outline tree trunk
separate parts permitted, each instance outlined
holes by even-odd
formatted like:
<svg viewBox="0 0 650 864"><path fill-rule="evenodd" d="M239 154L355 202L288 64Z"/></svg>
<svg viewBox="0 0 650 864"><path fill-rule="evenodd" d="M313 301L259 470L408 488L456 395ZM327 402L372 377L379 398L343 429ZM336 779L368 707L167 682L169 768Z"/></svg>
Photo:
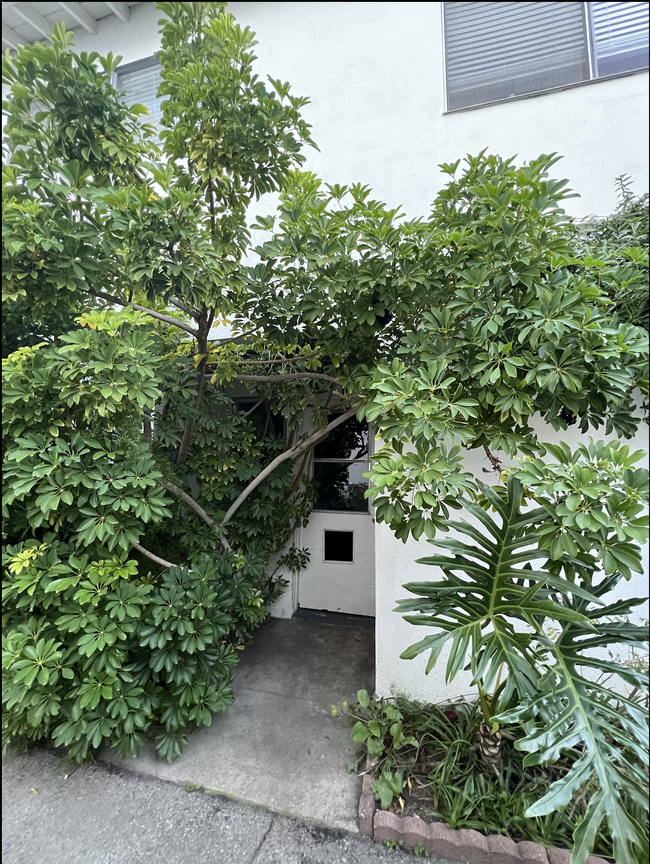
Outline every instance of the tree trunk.
<svg viewBox="0 0 650 864"><path fill-rule="evenodd" d="M198 322L197 353L204 355L197 368L197 394L194 405L194 410L198 411L201 405L203 392L207 370L208 336L214 317L214 312L203 308ZM195 420L191 415L187 420L182 440L179 449L176 461L178 465L185 464L193 436Z"/></svg>

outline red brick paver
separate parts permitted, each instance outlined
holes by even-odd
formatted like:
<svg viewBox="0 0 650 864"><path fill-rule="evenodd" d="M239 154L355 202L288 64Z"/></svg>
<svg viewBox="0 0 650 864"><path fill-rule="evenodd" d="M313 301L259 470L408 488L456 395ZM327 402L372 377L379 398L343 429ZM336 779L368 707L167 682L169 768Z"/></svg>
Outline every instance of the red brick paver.
<svg viewBox="0 0 650 864"><path fill-rule="evenodd" d="M441 822L427 823L419 817L402 817L389 811L377 810L372 786L373 778L370 772L374 766L368 762L362 785L362 792L359 805L359 831L379 841L390 841L411 848L422 846L430 855L451 861L467 864L570 864L571 853L567 850L555 848L548 849L540 844L527 841L516 842L501 835L486 836L475 830L464 829L456 830ZM585 864L609 864L604 859L591 855Z"/></svg>

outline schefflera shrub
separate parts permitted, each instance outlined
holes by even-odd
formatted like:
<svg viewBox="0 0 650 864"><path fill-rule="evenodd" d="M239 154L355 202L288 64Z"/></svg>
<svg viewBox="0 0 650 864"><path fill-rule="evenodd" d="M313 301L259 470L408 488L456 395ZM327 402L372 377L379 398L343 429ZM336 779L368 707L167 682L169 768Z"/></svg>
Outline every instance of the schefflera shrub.
<svg viewBox="0 0 650 864"><path fill-rule="evenodd" d="M190 728L211 723L212 713L225 710L233 701L232 670L238 659L238 647L246 631L262 621L266 611L255 583L259 578L236 552L197 557L188 567L174 566L156 578L138 575L138 564L123 553L88 556L49 534L42 543L32 540L5 548L3 556L3 753L12 742L25 747L30 741L47 740L67 748L71 759L83 761L104 745L112 745L121 756L137 755L145 742L153 736L158 755L171 761L181 753Z"/></svg>

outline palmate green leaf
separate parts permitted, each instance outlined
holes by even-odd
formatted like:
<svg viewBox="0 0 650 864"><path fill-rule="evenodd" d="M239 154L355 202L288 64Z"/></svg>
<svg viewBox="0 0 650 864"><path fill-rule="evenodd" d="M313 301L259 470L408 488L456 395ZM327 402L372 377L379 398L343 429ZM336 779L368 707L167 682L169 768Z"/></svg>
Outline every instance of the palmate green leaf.
<svg viewBox="0 0 650 864"><path fill-rule="evenodd" d="M616 695L600 684L584 677L578 669L586 660L579 652L589 645L577 639L585 634L584 628L569 623L556 643L548 645L557 662L540 681L538 694L525 700L522 705L495 718L498 722L524 722L529 733L515 744L516 748L529 752L524 764L532 765L557 761L563 750L583 745L585 753L564 777L552 784L547 794L527 810L526 815L531 818L541 816L568 805L576 791L595 775L600 788L592 797L585 817L574 833L574 848L570 864L584 864L592 849L595 836L602 821L606 818L613 840L615 861L619 864L637 864L638 858L632 845L643 848L644 838L642 829L626 809L623 793L637 805L648 809L647 775L642 768L642 763L647 764L647 712L637 703ZM621 677L642 687L646 682L643 676L627 668L591 657L588 664L605 672L618 671ZM613 633L607 641L614 642L619 637Z"/></svg>
<svg viewBox="0 0 650 864"><path fill-rule="evenodd" d="M187 742L187 735L181 730L173 730L159 734L156 738L156 750L161 758L166 758L169 763L180 755L184 746Z"/></svg>
<svg viewBox="0 0 650 864"><path fill-rule="evenodd" d="M419 563L439 566L446 576L444 581L409 583L403 586L418 598L399 600L396 608L409 623L437 628L442 631L411 646L402 653L402 658L411 659L426 650L431 651L426 672L433 668L446 642L452 643L446 671L446 682L453 680L469 657L474 682L480 680L486 689L492 688L503 663L509 672L503 699L507 700L515 693L533 695L538 677L530 633L517 632L516 621L535 626L538 619L550 616L559 620L582 622L590 628L589 618L582 612L549 596L549 588L561 595L571 595L596 604L601 602L588 589L541 570L531 570L529 562L543 557L538 550L539 527L551 517L541 508L521 514L522 488L520 481L510 475L505 502L486 484L479 484L483 494L498 514L499 521L476 504L463 502L466 509L486 531L463 520L448 523L450 527L469 538L469 542L453 538L435 539L432 544L453 553L453 558L439 555L419 559Z"/></svg>

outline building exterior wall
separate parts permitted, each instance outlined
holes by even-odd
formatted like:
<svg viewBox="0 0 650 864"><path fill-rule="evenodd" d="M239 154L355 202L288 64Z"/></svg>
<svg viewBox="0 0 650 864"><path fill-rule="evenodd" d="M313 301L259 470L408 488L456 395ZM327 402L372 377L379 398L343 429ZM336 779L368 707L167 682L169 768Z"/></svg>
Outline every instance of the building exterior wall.
<svg viewBox="0 0 650 864"><path fill-rule="evenodd" d="M425 215L444 178L437 165L483 149L524 161L544 153L557 152L565 157L554 169L556 174L570 179L570 186L582 196L567 202L567 211L576 216L607 215L616 205L614 178L624 173L631 175L636 193L648 190L648 71L575 86L558 92L445 114L441 6L438 2L369 3L343 2L234 2L228 7L242 26L249 26L257 33L257 72L291 82L292 92L312 99L303 112L321 152L308 150L306 167L330 183L360 182L371 186L376 196L391 205L401 204L409 217ZM151 2L133 7L129 25L112 16L99 22L97 36L75 30L76 49L120 53L126 64L150 55L160 47L157 22L162 16ZM258 212L269 212L262 203Z"/></svg>
<svg viewBox="0 0 650 864"><path fill-rule="evenodd" d="M553 169L556 176L568 177L570 187L582 197L569 200L565 209L576 217L609 214L616 205L614 178L625 173L632 177L636 194L648 190L648 71L445 115L441 7L438 2L368 3L314 2L234 2L229 7L242 26L249 25L259 38L257 71L292 82L292 92L312 99L303 112L321 152L308 150L306 167L331 184L359 182L372 186L374 197L402 207L408 217L425 216L444 178L436 165L485 149L526 161L542 153L557 152L565 158ZM407 594L400 586L408 580L433 578L429 568L413 563L432 548L422 542L397 542L385 525L377 525L375 548L376 572L377 691L387 696L394 687L418 698L437 701L470 691L468 679L459 678L452 688L445 684L443 662L426 678L423 673L425 657L408 662L398 659L401 651L426 633L407 624L392 610L397 599ZM160 46L156 22L161 16L150 2L134 7L128 26L113 17L100 23L97 37L76 31L76 49L121 53L126 64L150 55ZM640 577L620 586L620 596L647 594L647 582ZM548 441L578 441L575 429L560 434L547 427L541 437ZM485 462L476 451L467 455L467 467L482 479ZM276 607L278 615L292 614L291 590ZM648 427L643 425L633 445L648 450ZM255 214L271 212L274 202L271 195L255 206Z"/></svg>

